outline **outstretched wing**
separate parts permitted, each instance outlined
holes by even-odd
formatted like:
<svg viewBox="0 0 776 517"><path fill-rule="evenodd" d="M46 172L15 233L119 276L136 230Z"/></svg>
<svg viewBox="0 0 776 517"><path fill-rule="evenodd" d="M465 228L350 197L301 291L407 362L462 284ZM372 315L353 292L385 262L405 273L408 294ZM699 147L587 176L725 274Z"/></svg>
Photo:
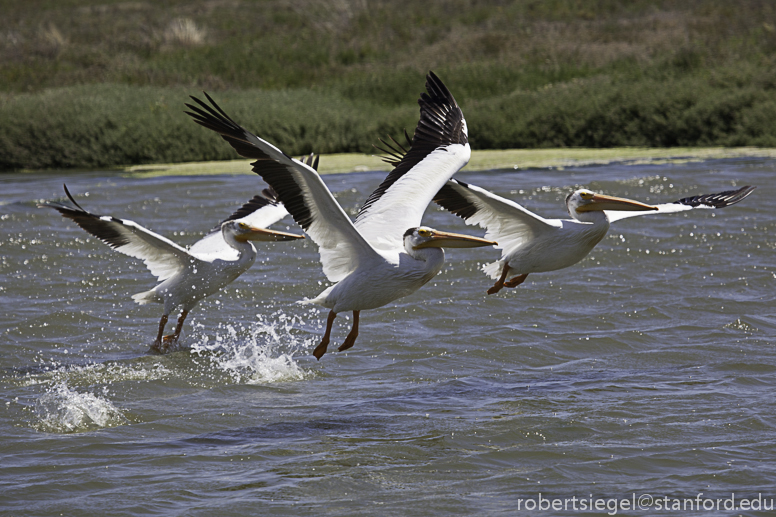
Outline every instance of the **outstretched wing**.
<svg viewBox="0 0 776 517"><path fill-rule="evenodd" d="M456 180L449 180L434 197L433 201L452 213L464 219L467 224L479 225L487 230L485 238L499 242L496 248L511 249L557 227L554 221L545 219L529 211L515 202L501 197L479 187Z"/></svg>
<svg viewBox="0 0 776 517"><path fill-rule="evenodd" d="M403 236L407 229L419 226L425 209L439 189L459 170L468 163L471 154L466 123L462 112L449 90L434 73L430 72L427 77L426 84L427 93L423 93L419 99L420 118L408 151L402 156L399 150L385 151L394 156L388 162L396 166L369 197L359 212L355 226L370 243L379 249L401 249Z"/></svg>
<svg viewBox="0 0 776 517"><path fill-rule="evenodd" d="M749 196L756 187L750 186L746 186L737 190L733 190L712 194L694 196L683 198L672 203L655 205L658 210L652 211L605 211L610 222L614 222L619 220L642 215L673 213L686 211L698 208L703 209L717 209L726 207L737 203Z"/></svg>
<svg viewBox="0 0 776 517"><path fill-rule="evenodd" d="M212 106L196 98L192 97L199 106L186 104L193 112L186 112L199 124L218 133L243 157L254 159L253 168L276 192L278 198L296 221L319 247L323 271L331 281L339 281L357 268L362 261L380 258L372 246L361 236L313 167L290 157L271 144L249 132L232 120L209 96L205 94ZM312 165L317 166L317 160Z"/></svg>
<svg viewBox="0 0 776 517"><path fill-rule="evenodd" d="M266 228L284 218L288 213L284 206L277 198L277 194L270 187L254 197L223 221L218 224L206 235L190 247L189 252L195 255L217 255L224 260L236 260L240 253L225 242L220 226L226 221L237 220L258 228Z"/></svg>
<svg viewBox="0 0 776 517"><path fill-rule="evenodd" d="M223 222L234 220L238 220L259 228L266 228L288 215L288 212L278 198L277 193L271 187L263 189L261 193L255 196L227 218L216 226L214 230L219 230Z"/></svg>
<svg viewBox="0 0 776 517"><path fill-rule="evenodd" d="M193 259L186 250L173 242L129 220L124 220L112 217L93 214L85 210L75 201L65 185L65 192L72 203L74 207L52 202L39 204L38 207L48 207L57 210L65 217L71 219L83 229L117 251L129 256L143 260L150 272L161 281L168 279L184 268Z"/></svg>

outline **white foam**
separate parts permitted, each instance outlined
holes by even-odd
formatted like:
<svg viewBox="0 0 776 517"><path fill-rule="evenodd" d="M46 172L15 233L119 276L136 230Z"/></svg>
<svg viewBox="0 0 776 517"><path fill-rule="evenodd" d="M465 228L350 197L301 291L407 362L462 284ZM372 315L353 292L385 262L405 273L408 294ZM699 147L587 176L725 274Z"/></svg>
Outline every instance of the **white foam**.
<svg viewBox="0 0 776 517"><path fill-rule="evenodd" d="M28 374L19 384L23 386L62 382L66 384L108 384L115 382L131 380L140 381L149 381L169 378L172 374L170 370L161 364L147 365L124 365L117 363L95 363L86 365L76 365L54 366L48 371L36 374Z"/></svg>
<svg viewBox="0 0 776 517"><path fill-rule="evenodd" d="M69 388L63 381L54 385L36 401L35 414L39 421L38 430L50 432L77 432L125 424L127 421L123 414L107 399L88 392L80 393Z"/></svg>
<svg viewBox="0 0 776 517"><path fill-rule="evenodd" d="M259 320L249 325L237 327L227 324L219 325L217 334L212 342L206 337L191 346L191 353L208 359L214 367L229 374L236 383L261 384L302 380L309 374L295 361L294 354L301 349L305 349L311 344L292 333L294 327L303 323L297 316L290 317L282 313L276 313L266 317L258 315Z"/></svg>

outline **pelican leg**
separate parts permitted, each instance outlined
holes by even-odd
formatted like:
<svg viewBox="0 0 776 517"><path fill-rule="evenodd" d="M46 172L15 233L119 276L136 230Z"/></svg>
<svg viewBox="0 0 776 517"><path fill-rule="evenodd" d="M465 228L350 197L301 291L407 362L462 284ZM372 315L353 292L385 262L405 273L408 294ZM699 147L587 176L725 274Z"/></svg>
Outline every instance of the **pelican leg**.
<svg viewBox="0 0 776 517"><path fill-rule="evenodd" d="M188 310L183 310L177 322L176 328L173 334L164 337L163 341L166 347L176 342L179 338L180 334L182 330L183 324L188 314Z"/></svg>
<svg viewBox="0 0 776 517"><path fill-rule="evenodd" d="M164 329L168 321L168 315L164 313L160 321L159 326L157 337L153 344L151 345L151 349L159 353L163 353L162 346L162 338L164 331Z"/></svg>
<svg viewBox="0 0 776 517"><path fill-rule="evenodd" d="M514 288L524 282L528 275L529 274L522 274L514 277L510 280L506 282L503 283L504 287L510 288Z"/></svg>
<svg viewBox="0 0 776 517"><path fill-rule="evenodd" d="M501 277L497 281L487 292L488 295L494 294L500 291L504 287L504 283L508 274L510 268L508 264L509 263L505 263L503 268Z"/></svg>
<svg viewBox="0 0 776 517"><path fill-rule="evenodd" d="M348 349L353 346L358 335L358 328L360 311L353 311L354 320L352 328L350 332L346 338L344 342L338 349L338 351L343 351Z"/></svg>
<svg viewBox="0 0 776 517"><path fill-rule="evenodd" d="M337 314L332 310L329 313L327 320L327 325L325 333L323 338L318 346L314 349L313 354L318 361L326 353L330 338L331 329L335 318Z"/></svg>

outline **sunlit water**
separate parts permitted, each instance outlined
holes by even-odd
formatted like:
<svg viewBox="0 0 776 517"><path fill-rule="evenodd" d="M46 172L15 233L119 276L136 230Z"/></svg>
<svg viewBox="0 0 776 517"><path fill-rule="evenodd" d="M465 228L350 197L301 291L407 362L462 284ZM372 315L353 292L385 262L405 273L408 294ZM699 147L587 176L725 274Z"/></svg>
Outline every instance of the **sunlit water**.
<svg viewBox="0 0 776 517"><path fill-rule="evenodd" d="M522 499L544 497L685 497L776 496L776 304L775 161L757 159L657 165L617 165L560 170L465 172L459 178L515 199L546 217L565 217L563 199L577 185L653 203L750 184L759 188L741 204L725 209L619 221L588 259L567 270L533 275L519 288L486 297L491 282L478 268L498 257L493 249L450 250L442 273L418 292L381 309L363 312L357 345L346 353L330 352L319 363L310 354L322 334L325 311L294 303L328 286L311 241L263 244L255 267L194 310L185 329L181 350L164 356L149 354L162 306L136 306L129 296L155 285L142 263L111 251L53 210L35 208L38 200L63 200L63 180L87 210L132 219L183 244L191 243L264 186L253 176L129 178L110 173L4 175L0 180L0 319L3 331L0 346L0 513L11 515L370 515L513 514ZM384 172L328 176L324 179L351 215L382 179ZM443 230L483 233L432 206L423 222ZM334 346L345 338L351 318L341 315L332 334ZM655 509L621 514L680 515ZM279 228L294 228L289 217ZM608 512L556 513L600 515Z"/></svg>

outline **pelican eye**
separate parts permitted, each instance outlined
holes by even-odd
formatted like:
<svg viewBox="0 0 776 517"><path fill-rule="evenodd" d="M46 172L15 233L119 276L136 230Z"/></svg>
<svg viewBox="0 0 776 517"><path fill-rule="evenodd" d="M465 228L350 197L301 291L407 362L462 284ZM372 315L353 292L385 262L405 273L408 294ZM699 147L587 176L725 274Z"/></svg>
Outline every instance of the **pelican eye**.
<svg viewBox="0 0 776 517"><path fill-rule="evenodd" d="M424 237L429 237L433 235L433 233L431 230L425 229L419 229L418 232L419 236Z"/></svg>
<svg viewBox="0 0 776 517"><path fill-rule="evenodd" d="M249 228L248 224L244 223L245 222L240 222L239 225L240 228L245 230Z"/></svg>
<svg viewBox="0 0 776 517"><path fill-rule="evenodd" d="M585 200L588 200L592 198L594 194L593 193L588 191L585 191L580 193L580 197Z"/></svg>

